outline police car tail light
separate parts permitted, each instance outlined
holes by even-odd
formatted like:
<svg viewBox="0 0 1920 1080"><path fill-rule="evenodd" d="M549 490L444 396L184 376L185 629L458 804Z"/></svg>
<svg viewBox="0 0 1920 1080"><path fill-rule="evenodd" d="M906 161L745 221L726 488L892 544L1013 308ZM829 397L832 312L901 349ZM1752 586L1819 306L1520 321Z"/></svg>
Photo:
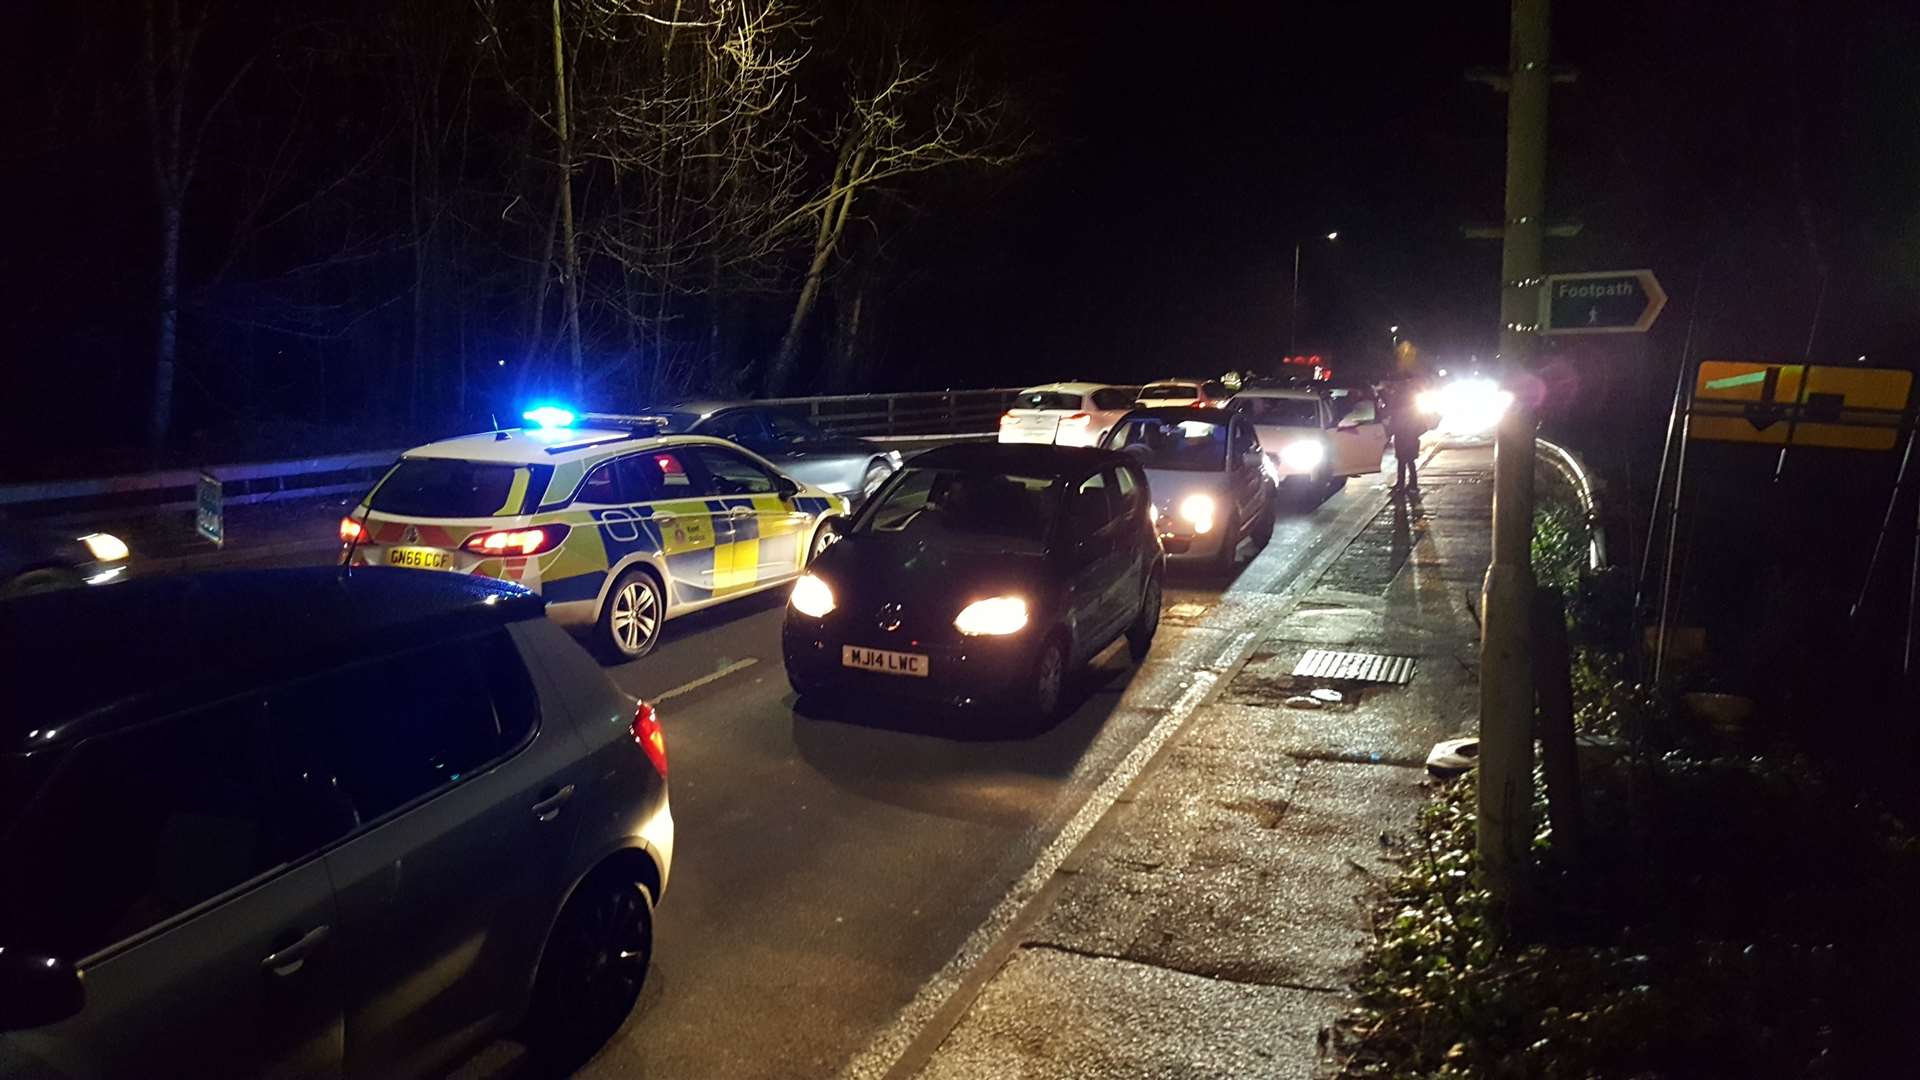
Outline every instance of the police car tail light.
<svg viewBox="0 0 1920 1080"><path fill-rule="evenodd" d="M954 620L954 625L963 634L970 636L998 636L1016 633L1027 625L1029 618L1027 604L1020 596L999 596L972 602L967 605Z"/></svg>
<svg viewBox="0 0 1920 1080"><path fill-rule="evenodd" d="M660 776L664 779L668 776L668 760L663 728L658 719L657 711L654 705L643 700L638 703L631 727L631 732L635 742L640 746Z"/></svg>
<svg viewBox="0 0 1920 1080"><path fill-rule="evenodd" d="M481 532L469 537L462 545L463 549L480 555L523 557L544 553L557 547L570 531L567 525L550 524L531 528Z"/></svg>
<svg viewBox="0 0 1920 1080"><path fill-rule="evenodd" d="M366 541L368 531L363 521L349 516L342 518L339 524L339 535L341 543L357 543Z"/></svg>

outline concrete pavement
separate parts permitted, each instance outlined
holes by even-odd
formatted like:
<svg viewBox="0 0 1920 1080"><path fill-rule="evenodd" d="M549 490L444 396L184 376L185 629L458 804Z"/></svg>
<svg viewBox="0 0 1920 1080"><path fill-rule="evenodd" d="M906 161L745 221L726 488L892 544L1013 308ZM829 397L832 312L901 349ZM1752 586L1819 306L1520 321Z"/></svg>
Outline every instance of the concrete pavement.
<svg viewBox="0 0 1920 1080"><path fill-rule="evenodd" d="M1319 1033L1348 1007L1346 992L1367 941L1369 882L1391 872L1380 837L1405 831L1426 795L1425 752L1439 738L1472 729L1477 691L1477 626L1473 608L1488 556L1491 454L1486 449L1448 449L1430 458L1420 499L1390 501L1263 634L1252 653L1059 868L973 980L942 1010L946 1024L924 1034L889 1074L939 1080L1028 1077L1306 1077L1329 1070ZM1318 646L1416 656L1419 665L1408 687L1362 689L1337 706L1309 711L1283 704L1297 690L1290 673L1304 650Z"/></svg>

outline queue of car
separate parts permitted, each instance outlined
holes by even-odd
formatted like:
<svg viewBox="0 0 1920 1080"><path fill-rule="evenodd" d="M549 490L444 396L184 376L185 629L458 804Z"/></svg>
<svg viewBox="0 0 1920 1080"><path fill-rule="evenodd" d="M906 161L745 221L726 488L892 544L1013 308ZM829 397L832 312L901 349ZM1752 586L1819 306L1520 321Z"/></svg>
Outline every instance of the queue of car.
<svg viewBox="0 0 1920 1080"><path fill-rule="evenodd" d="M1007 718L1042 726L1062 711L1075 672L1117 641L1143 660L1157 632L1169 559L1226 568L1273 536L1279 480L1361 471L1378 447L1341 448L1372 416L1335 418L1321 397L1259 392L1237 400L1211 380L1167 380L1144 387L1053 382L1022 393L992 443L954 444L912 458L820 430L800 415L756 405L702 402L622 416L532 408L525 425L430 443L406 452L341 522L338 568L186 574L0 603L0 676L30 696L0 722L0 863L33 871L0 892L0 1074L394 1075L438 1071L512 1030L549 1066L581 1061L626 1019L645 979L674 848L665 737L654 707L625 697L566 630L613 663L648 655L677 616L764 590L789 587L780 641L788 680L803 700L897 697L980 723ZM126 545L102 533L50 544L66 562L21 565L81 582L118 577ZM89 650L121 658L78 684L30 676Z"/></svg>

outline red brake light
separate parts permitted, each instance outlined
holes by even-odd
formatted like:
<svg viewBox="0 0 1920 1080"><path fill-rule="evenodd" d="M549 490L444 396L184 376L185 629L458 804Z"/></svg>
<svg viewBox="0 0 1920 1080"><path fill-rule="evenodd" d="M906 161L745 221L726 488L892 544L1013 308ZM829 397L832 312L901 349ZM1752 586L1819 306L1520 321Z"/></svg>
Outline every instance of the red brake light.
<svg viewBox="0 0 1920 1080"><path fill-rule="evenodd" d="M523 529L486 531L472 535L460 546L467 551L483 555L522 557L544 553L558 547L571 529L565 525L551 524Z"/></svg>
<svg viewBox="0 0 1920 1080"><path fill-rule="evenodd" d="M1066 425L1085 425L1089 423L1091 419L1089 414L1082 412L1068 416L1062 419L1060 423Z"/></svg>
<svg viewBox="0 0 1920 1080"><path fill-rule="evenodd" d="M663 729L658 720L657 711L652 704L643 700L638 703L631 728L632 735L636 743L641 747L656 770L663 779L668 776L668 762Z"/></svg>
<svg viewBox="0 0 1920 1080"><path fill-rule="evenodd" d="M339 524L339 532L340 542L348 544L362 542L366 539L366 528L362 521L349 516L342 518Z"/></svg>
<svg viewBox="0 0 1920 1080"><path fill-rule="evenodd" d="M1012 414L1010 411L1002 414L1002 415L999 419L999 424L1003 426L1009 423L1014 419Z"/></svg>

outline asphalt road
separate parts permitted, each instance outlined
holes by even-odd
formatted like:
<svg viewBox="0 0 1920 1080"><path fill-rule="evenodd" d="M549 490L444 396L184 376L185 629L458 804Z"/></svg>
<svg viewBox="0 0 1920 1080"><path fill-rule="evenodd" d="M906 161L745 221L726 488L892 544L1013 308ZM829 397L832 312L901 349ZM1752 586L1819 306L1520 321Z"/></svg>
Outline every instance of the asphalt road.
<svg viewBox="0 0 1920 1080"><path fill-rule="evenodd" d="M658 910L655 967L633 1018L580 1075L591 1077L800 1077L837 1075L893 1026L896 1017L950 960L1115 768L1167 712L1166 704L1194 675L1180 659L1224 639L1215 615L1229 598L1284 590L1324 541L1379 503L1374 482L1361 479L1316 506L1291 506L1267 549L1244 559L1232 579L1176 571L1168 585L1166 619L1152 656L1136 670L1117 647L1098 660L1068 717L1039 736L1012 738L929 724L911 706L855 701L840 715L802 716L780 666L779 636L784 590L676 621L655 656L610 670L624 690L660 702L668 737L677 844L671 884ZM519 1072L514 1049L504 1043L481 1055L461 1074L500 1077Z"/></svg>

